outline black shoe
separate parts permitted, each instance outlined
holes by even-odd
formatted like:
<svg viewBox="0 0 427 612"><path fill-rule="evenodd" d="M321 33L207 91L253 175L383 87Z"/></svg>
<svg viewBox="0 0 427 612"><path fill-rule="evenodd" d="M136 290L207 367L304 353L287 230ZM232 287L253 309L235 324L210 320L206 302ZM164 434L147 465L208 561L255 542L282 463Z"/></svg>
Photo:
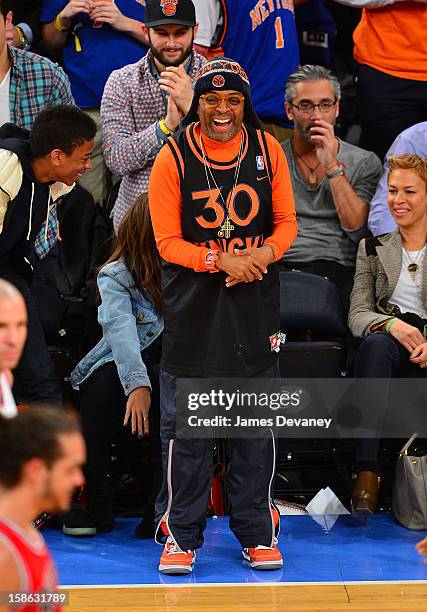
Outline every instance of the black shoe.
<svg viewBox="0 0 427 612"><path fill-rule="evenodd" d="M154 516L154 505L148 504L145 509L142 521L138 525L135 529L134 534L136 538L141 539L150 539L154 538L155 533Z"/></svg>
<svg viewBox="0 0 427 612"><path fill-rule="evenodd" d="M62 516L63 524L62 530L65 535L76 536L92 536L97 534L97 526L87 511L79 504L73 504L70 510Z"/></svg>
<svg viewBox="0 0 427 612"><path fill-rule="evenodd" d="M111 484L109 476L104 473L87 473L86 490L88 511L95 524L98 533L106 533L112 531L114 527L114 522L112 506L112 499Z"/></svg>

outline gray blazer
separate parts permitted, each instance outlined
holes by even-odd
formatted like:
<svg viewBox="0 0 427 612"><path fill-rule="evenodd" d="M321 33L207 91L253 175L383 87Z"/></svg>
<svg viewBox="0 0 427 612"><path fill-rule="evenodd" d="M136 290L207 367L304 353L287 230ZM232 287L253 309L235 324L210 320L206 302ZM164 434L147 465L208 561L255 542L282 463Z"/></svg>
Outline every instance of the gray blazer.
<svg viewBox="0 0 427 612"><path fill-rule="evenodd" d="M392 306L389 301L399 279L402 263L402 242L400 232L396 231L380 237L372 237L361 240L358 250L355 275L348 320L349 328L354 336L363 337L369 335L371 326L386 320L392 316ZM422 294L423 303L427 304L427 265L423 265Z"/></svg>

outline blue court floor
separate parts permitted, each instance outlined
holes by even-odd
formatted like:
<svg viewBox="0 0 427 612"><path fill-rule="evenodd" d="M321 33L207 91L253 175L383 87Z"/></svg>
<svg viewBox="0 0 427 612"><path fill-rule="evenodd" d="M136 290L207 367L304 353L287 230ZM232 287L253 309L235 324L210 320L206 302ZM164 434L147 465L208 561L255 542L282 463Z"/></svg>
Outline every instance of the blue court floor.
<svg viewBox="0 0 427 612"><path fill-rule="evenodd" d="M414 532L399 526L389 514L376 514L365 527L354 523L350 516L328 517L282 516L279 543L285 561L283 569L269 572L255 571L246 567L241 559L239 546L228 526L228 518L209 519L204 546L198 553L194 573L186 576L162 576L157 570L161 547L149 540L136 540L132 534L138 519L119 519L114 532L89 538L77 538L66 536L59 531L47 530L44 534L56 563L61 585L105 585L217 583L290 582L414 581L427 579L427 567L415 550L415 544L425 536L427 532Z"/></svg>

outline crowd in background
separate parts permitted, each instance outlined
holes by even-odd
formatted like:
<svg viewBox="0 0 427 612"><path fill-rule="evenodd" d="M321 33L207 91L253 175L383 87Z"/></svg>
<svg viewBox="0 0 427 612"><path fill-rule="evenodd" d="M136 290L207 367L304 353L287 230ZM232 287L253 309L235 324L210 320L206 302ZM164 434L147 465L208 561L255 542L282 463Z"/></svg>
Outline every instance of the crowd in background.
<svg viewBox="0 0 427 612"><path fill-rule="evenodd" d="M73 388L79 389L82 423L88 449L86 472L89 514L77 504L64 522L64 531L72 535L111 530L114 526L109 468L111 441L120 422L141 437L150 433L152 485L143 523L136 529L139 538L152 534L154 501L161 484L162 446L160 442L158 372L161 350L163 299L160 287L160 264L146 198L156 157L192 109L194 83L206 62L219 55L236 60L250 78L253 105L263 128L282 143L294 196L298 236L282 257L274 257L281 270L300 270L329 277L336 285L353 334L364 340L353 369L357 377L384 377L400 375L424 376L426 367L427 273L424 264L427 194L427 6L425 1L359 0L288 0L194 0L198 26L186 21L172 25L144 21L145 0L60 0L26 1L0 0L0 276L14 284L24 296L28 313L28 340L15 375L14 395L18 404L45 403L61 405L63 392L47 347L59 347L71 354ZM373 512L379 484L378 441L358 445L356 473L362 474L353 491L353 507ZM7 204L20 197L25 215L14 219ZM164 227L153 207L152 212L159 251ZM63 149L65 157L45 163L45 155ZM47 215L41 219L41 202L48 202ZM82 144L74 148L71 134Z"/></svg>

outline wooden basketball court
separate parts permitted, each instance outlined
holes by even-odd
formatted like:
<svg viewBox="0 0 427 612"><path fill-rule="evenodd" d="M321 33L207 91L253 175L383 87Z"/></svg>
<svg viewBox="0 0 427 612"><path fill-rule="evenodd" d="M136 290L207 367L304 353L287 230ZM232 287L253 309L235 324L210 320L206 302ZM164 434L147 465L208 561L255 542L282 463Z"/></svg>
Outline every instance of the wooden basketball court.
<svg viewBox="0 0 427 612"><path fill-rule="evenodd" d="M415 583L370 583L330 584L326 585L312 584L301 585L281 583L276 584L220 585L203 585L167 587L136 587L70 588L70 611L75 612L149 612L153 611L172 612L243 612L250 610L261 612L299 612L332 611L367 612L382 611L405 612L414 611L425 612L427 608L427 581Z"/></svg>

